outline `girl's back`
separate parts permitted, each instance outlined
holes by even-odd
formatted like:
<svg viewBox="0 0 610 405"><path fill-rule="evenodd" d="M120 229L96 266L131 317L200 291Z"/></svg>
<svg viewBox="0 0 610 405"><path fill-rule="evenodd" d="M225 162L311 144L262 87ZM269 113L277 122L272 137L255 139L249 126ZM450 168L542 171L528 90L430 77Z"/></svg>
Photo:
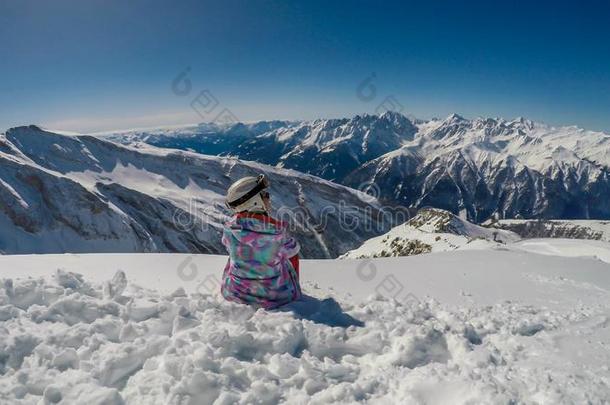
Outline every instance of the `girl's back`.
<svg viewBox="0 0 610 405"><path fill-rule="evenodd" d="M297 299L301 296L298 276L290 258L297 257L299 250L299 246L295 239L289 236L285 225L262 213L242 213L236 214L225 226L222 241L229 254L229 260L224 271L224 281L222 287L222 294L226 299L247 304L254 304L266 308L274 308Z"/></svg>

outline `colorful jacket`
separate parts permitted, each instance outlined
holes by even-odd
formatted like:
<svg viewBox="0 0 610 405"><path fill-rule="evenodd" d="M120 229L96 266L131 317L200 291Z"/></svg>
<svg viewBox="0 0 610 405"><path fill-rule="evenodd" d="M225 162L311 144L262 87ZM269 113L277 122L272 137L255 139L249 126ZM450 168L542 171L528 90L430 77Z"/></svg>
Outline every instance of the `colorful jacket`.
<svg viewBox="0 0 610 405"><path fill-rule="evenodd" d="M258 306L268 309L275 308L300 298L301 292L297 274L290 259L298 254L300 247L297 241L288 235L285 224L262 214L238 214L225 224L222 241L229 254L229 259L224 270L221 292L227 300Z"/></svg>

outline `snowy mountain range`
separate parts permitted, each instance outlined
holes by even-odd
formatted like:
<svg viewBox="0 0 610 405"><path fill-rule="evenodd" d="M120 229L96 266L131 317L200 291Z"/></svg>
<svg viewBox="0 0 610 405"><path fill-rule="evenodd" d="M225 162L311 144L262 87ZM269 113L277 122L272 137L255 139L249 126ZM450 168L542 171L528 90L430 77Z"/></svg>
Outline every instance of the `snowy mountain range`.
<svg viewBox="0 0 610 405"><path fill-rule="evenodd" d="M365 240L389 229L392 224L374 220L380 202L366 194L309 175L236 159L202 155L147 146L136 149L88 136L65 136L31 126L11 129L0 136L0 253L123 252L179 252L226 253L220 242L220 231L228 213L224 205L224 195L232 182L244 176L266 173L270 179L274 205L301 243L303 256L313 258L335 257L358 246ZM350 227L342 226L341 205L351 207Z"/></svg>
<svg viewBox="0 0 610 405"><path fill-rule="evenodd" d="M412 139L417 129L411 121L402 115L389 113L380 117L368 115L345 119L316 120L310 122L266 121L249 124L240 123L232 125L204 124L199 126L168 130L136 131L104 135L109 139L121 143L145 142L156 146L190 150L205 154L237 156L242 159L289 168L312 174L333 181L341 182L347 175L358 168L364 163L400 147L405 141Z"/></svg>
<svg viewBox="0 0 610 405"><path fill-rule="evenodd" d="M152 254L0 255L0 403L48 404L57 403L120 404L206 403L531 403L607 403L609 377L610 247L604 238L607 222L551 222L551 236L585 235L601 240L523 239L508 229L512 224L535 223L538 229L547 229L544 221L492 221L485 228L441 208L421 208L416 216L401 226L374 222L382 202L361 192L301 172L225 157L164 149L141 143L125 146L90 136L65 136L32 126L12 129L0 136L0 253L95 252L222 252L219 231L227 213L222 200L228 184L240 177L264 172L270 177L274 206L290 224L303 246L304 257L335 257L349 251L345 260L303 260L300 279L305 298L270 312L226 301L218 294L226 255ZM409 156L411 145L431 123L418 123L412 140L399 140L400 148L367 161L372 165L394 156ZM362 160L367 152L347 139L345 147ZM367 168L368 163L344 176L343 182ZM590 181L591 166L580 172ZM365 260L348 259L403 255ZM193 277L183 277L186 265Z"/></svg>
<svg viewBox="0 0 610 405"><path fill-rule="evenodd" d="M479 118L470 120L454 114L445 119L415 120L394 112L388 112L381 115L359 115L349 119L335 119L300 122L276 121L228 125L205 124L177 129L132 131L100 135L114 141L129 144L147 143L158 146L188 150L208 154L232 156L308 173L355 188L373 190L382 201L412 208L431 206L458 213L474 222L482 222L490 218L582 218L609 219L610 213L610 135L571 127L553 127L521 118L514 120Z"/></svg>

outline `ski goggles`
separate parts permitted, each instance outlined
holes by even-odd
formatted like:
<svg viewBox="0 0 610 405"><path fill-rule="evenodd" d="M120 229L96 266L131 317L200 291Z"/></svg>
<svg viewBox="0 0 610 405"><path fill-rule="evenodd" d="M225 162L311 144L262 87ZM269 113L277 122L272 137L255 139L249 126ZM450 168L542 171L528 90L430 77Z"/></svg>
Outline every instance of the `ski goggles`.
<svg viewBox="0 0 610 405"><path fill-rule="evenodd" d="M259 174L257 177L257 185L260 184L262 184L264 190L265 189L269 187L269 181L265 174Z"/></svg>

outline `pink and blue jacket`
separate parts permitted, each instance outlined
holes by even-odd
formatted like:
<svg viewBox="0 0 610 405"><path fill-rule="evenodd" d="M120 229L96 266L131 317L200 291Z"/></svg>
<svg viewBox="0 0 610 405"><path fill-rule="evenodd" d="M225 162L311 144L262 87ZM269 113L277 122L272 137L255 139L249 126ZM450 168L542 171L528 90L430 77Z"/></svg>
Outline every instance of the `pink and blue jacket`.
<svg viewBox="0 0 610 405"><path fill-rule="evenodd" d="M248 304L270 309L283 305L300 298L301 294L298 272L298 255L300 247L297 241L288 235L285 224L263 214L240 213L227 222L223 233L222 242L229 254L229 259L224 270L221 292L227 300Z"/></svg>

